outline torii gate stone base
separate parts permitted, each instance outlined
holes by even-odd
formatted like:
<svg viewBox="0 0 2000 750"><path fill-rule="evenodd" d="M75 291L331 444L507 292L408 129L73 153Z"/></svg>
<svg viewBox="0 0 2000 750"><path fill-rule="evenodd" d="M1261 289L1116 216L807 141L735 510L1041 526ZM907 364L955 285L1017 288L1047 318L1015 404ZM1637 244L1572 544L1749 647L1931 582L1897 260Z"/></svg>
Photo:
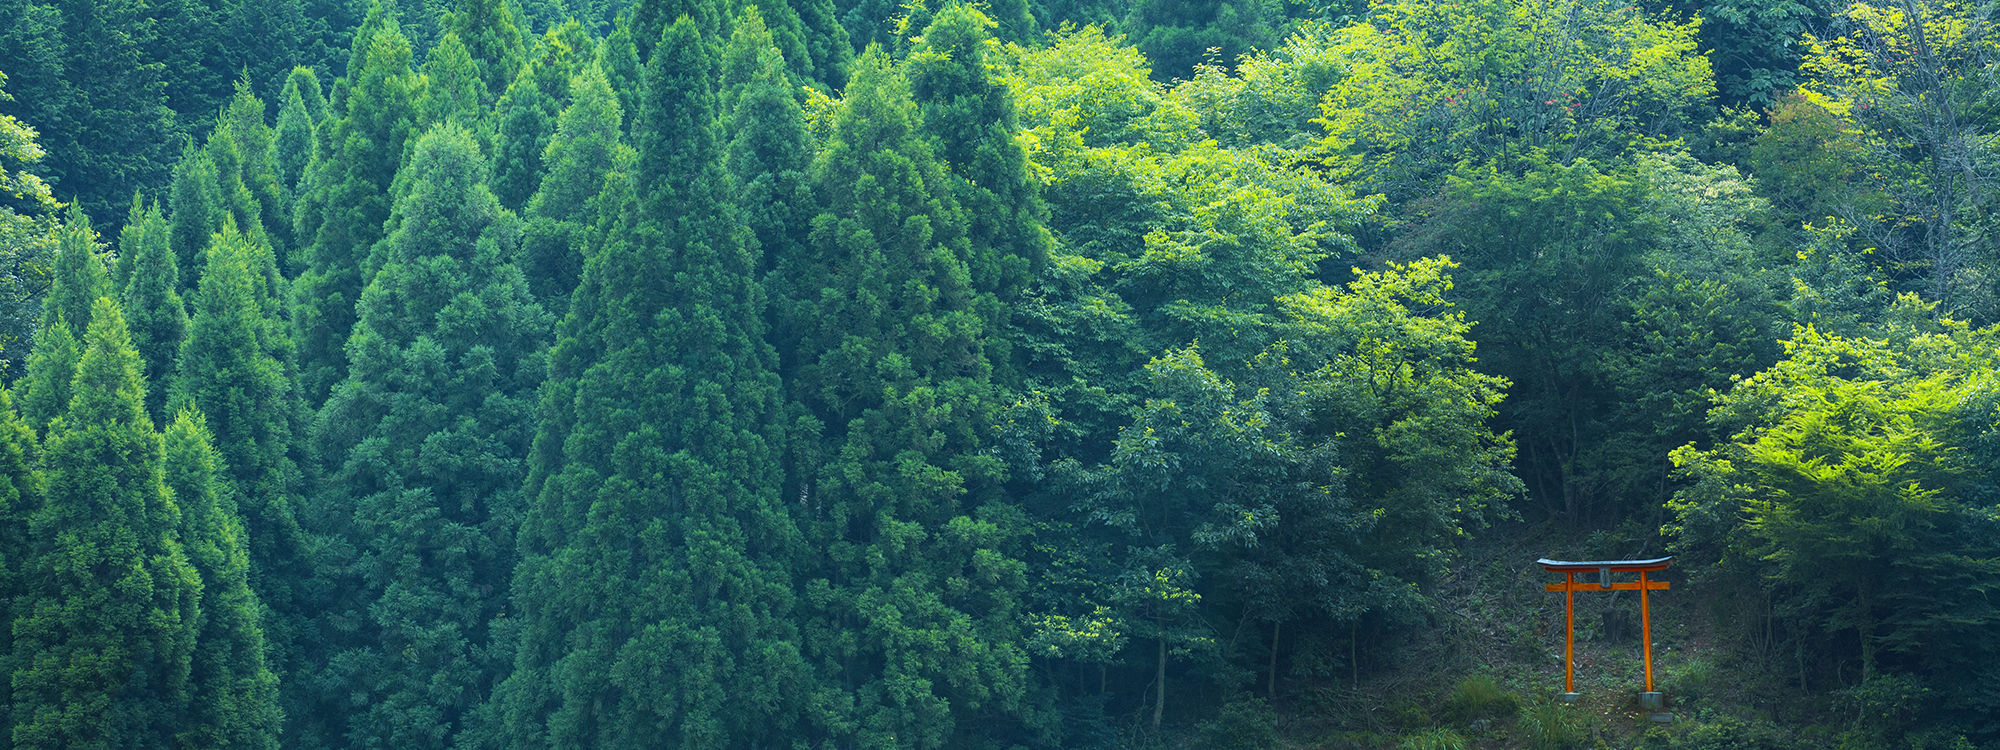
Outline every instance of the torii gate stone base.
<svg viewBox="0 0 2000 750"><path fill-rule="evenodd" d="M1640 596L1645 677L1645 691L1639 694L1639 703L1644 710L1656 712L1664 708L1663 694L1654 690L1650 626L1649 591L1669 589L1669 582L1649 580L1648 573L1669 568L1673 557L1643 560L1587 561L1576 562L1541 559L1536 561L1547 570L1566 573L1565 583L1545 585L1545 590L1565 592L1566 628L1565 667L1565 691L1561 697L1563 701L1574 703L1581 698L1574 685L1574 594L1578 591L1638 590ZM1633 581L1612 582L1613 572L1637 572L1639 577ZM1598 572L1598 579L1595 583L1577 581L1577 572ZM1657 721L1671 721L1671 715L1657 713L1652 716Z"/></svg>

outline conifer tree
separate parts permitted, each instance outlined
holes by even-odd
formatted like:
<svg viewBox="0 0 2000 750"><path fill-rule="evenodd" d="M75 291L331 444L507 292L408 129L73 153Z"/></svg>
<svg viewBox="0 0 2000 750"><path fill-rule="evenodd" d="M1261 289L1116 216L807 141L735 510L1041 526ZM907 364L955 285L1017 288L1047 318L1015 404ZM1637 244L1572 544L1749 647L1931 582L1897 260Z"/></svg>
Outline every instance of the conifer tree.
<svg viewBox="0 0 2000 750"><path fill-rule="evenodd" d="M13 394L0 388L0 626L0 667L0 706L11 706L12 680L16 664L13 646L13 625L19 612L16 607L17 599L26 592L27 581L24 568L30 547L28 520L39 510L42 496L42 477L39 468L39 447L36 432L15 411ZM11 731L12 723L10 715L0 714L0 726Z"/></svg>
<svg viewBox="0 0 2000 750"><path fill-rule="evenodd" d="M13 747L25 750L89 747L169 747L189 696L190 657L195 646L201 581L178 542L179 512L162 482L162 442L145 412L142 361L132 346L116 302L103 296L96 300L68 411L52 425L45 449L47 499L29 521L30 545L20 614L14 628L16 662L13 677Z"/></svg>
<svg viewBox="0 0 2000 750"><path fill-rule="evenodd" d="M762 747L797 741L808 681L795 641L792 565L800 542L778 495L780 436L773 423L780 401L774 353L763 340L760 292L746 232L735 219L720 134L714 58L696 23L684 17L668 27L647 69L646 104L638 118L639 166L630 204L608 212L605 244L590 257L553 351L527 487L531 499L514 586L522 631L515 671L497 694L508 746L569 748ZM607 183L614 199L628 189L616 173Z"/></svg>
<svg viewBox="0 0 2000 750"><path fill-rule="evenodd" d="M495 648L489 627L504 606L521 504L519 499L550 320L530 294L508 247L519 229L482 182L487 167L470 132L446 121L417 140L387 235L374 252L381 265L362 297L360 317L349 343L354 365L321 412L314 440L329 469L323 496L328 507L350 556L339 561L345 593L331 617L359 624L335 644L326 679L333 702L350 704L354 695L366 700L335 732L357 745L405 748L450 747L512 656Z"/></svg>
<svg viewBox="0 0 2000 750"><path fill-rule="evenodd" d="M430 51L423 68L424 79L421 126L448 121L459 123L463 127L475 127L483 112L481 101L485 98L484 85L473 59L455 32L447 31L436 47Z"/></svg>
<svg viewBox="0 0 2000 750"><path fill-rule="evenodd" d="M600 67L591 63L570 85L576 102L562 112L554 138L550 138L543 162L549 165L547 174L525 208L526 225L522 240L522 265L532 292L557 319L567 312L571 296L583 269L585 250L592 240L593 218L599 215L606 178L613 170L628 168L637 155L622 142L619 125L623 116L617 97Z"/></svg>
<svg viewBox="0 0 2000 750"><path fill-rule="evenodd" d="M738 18L724 61L723 87L731 140L728 155L729 168L738 183L744 220L756 237L762 253L761 269L768 270L779 257L798 257L817 206L813 203L809 175L813 148L793 86L786 73L786 60L754 6Z"/></svg>
<svg viewBox="0 0 2000 750"><path fill-rule="evenodd" d="M74 331L87 330L95 299L115 293L110 284L109 270L101 255L102 247L88 217L72 204L69 216L60 233L57 252L52 264L50 289L44 303L41 328L46 330L61 321L67 321Z"/></svg>
<svg viewBox="0 0 2000 750"><path fill-rule="evenodd" d="M787 298L779 319L801 336L787 363L789 388L824 427L821 446L798 454L825 458L795 468L809 548L816 552L805 587L817 593L804 635L807 657L823 666L822 689L839 693L814 718L817 731L846 743L937 748L1021 709L1026 689L1026 656L1020 647L1018 598L1024 586L1022 565L1011 556L1026 521L998 495L1005 467L987 446L998 403L986 352L993 348L985 312L992 296L973 286L967 219L952 195L949 176L923 136L908 86L878 46L857 60L832 139L815 164L818 191L827 209L813 221L809 257L785 262Z"/></svg>
<svg viewBox="0 0 2000 750"><path fill-rule="evenodd" d="M65 412L72 395L71 389L76 367L83 354L66 320L59 320L58 325L42 327L28 360L25 375L19 386L22 418L40 434L46 434L51 422Z"/></svg>
<svg viewBox="0 0 2000 750"><path fill-rule="evenodd" d="M829 0L761 0L754 5L772 38L773 44L781 53L795 85L834 90L844 87L847 67L852 63L854 50L846 32L839 22L834 4Z"/></svg>
<svg viewBox="0 0 2000 750"><path fill-rule="evenodd" d="M287 78L281 93L274 148L280 184L288 191L299 191L316 142L316 130L324 114L325 105L317 77L311 68L295 67Z"/></svg>
<svg viewBox="0 0 2000 750"><path fill-rule="evenodd" d="M131 270L119 292L122 308L127 311L133 343L145 363L144 374L149 384L147 403L149 416L163 420L168 378L172 373L189 325L185 304L178 290L180 275L170 243L171 228L156 204L136 213L121 232L119 256L120 267L130 264Z"/></svg>
<svg viewBox="0 0 2000 750"><path fill-rule="evenodd" d="M355 320L354 305L366 281L361 272L361 260L380 237L390 209L389 189L418 115L415 98L420 81L410 69L410 44L376 1L358 34L349 67L350 91L346 94L344 115L330 124L330 154L319 162L309 190L319 193L301 208L299 227L312 232L313 242L305 251L305 265L293 288L300 381L309 404L321 403L332 386L345 377L345 342ZM303 215L308 209L319 213L317 219Z"/></svg>
<svg viewBox="0 0 2000 750"><path fill-rule="evenodd" d="M451 13L444 25L445 32L455 33L466 47L477 68L482 84L482 105L490 107L495 99L515 80L525 61L526 55L524 32L510 0L459 0L457 9Z"/></svg>
<svg viewBox="0 0 2000 750"><path fill-rule="evenodd" d="M198 148L191 139L184 147L181 158L175 166L168 196L169 219L171 223L170 246L175 255L178 267L193 270L199 268L205 250L213 234L220 230L227 208L221 191L222 179L212 156L206 149ZM192 272L180 280L181 292L191 292L197 279Z"/></svg>
<svg viewBox="0 0 2000 750"><path fill-rule="evenodd" d="M201 584L195 648L190 658L189 689L191 704L176 740L177 746L252 750L276 748L281 714L277 703L278 680L268 667L260 618L262 605L248 585L249 560L242 524L221 473L221 460L212 447L205 421L199 413L190 409L179 411L164 433L163 479L180 513L180 539L186 555Z"/></svg>
<svg viewBox="0 0 2000 750"><path fill-rule="evenodd" d="M621 129L628 133L643 101L642 60L634 36L630 14L621 14L612 32L598 46L597 61L617 95L624 114Z"/></svg>
<svg viewBox="0 0 2000 750"><path fill-rule="evenodd" d="M167 404L174 412L189 407L203 414L221 461L221 478L241 517L249 558L249 586L272 612L264 626L271 662L283 669L297 660L295 642L301 626L302 590L310 574L297 508L302 487L299 440L306 417L291 362L290 330L281 314L282 293L269 247L244 236L229 223L216 235L207 252L200 286L191 303L193 312Z"/></svg>
<svg viewBox="0 0 2000 750"><path fill-rule="evenodd" d="M281 186L274 151L275 134L265 121L264 101L253 95L249 81L238 79L234 94L205 146L215 162L222 184L220 192L229 210L236 218L239 229L249 236L262 236L271 243L274 253L282 258L291 246L290 196L287 189Z"/></svg>
<svg viewBox="0 0 2000 750"><path fill-rule="evenodd" d="M968 215L973 256L967 260L975 286L993 293L1001 304L1010 304L1046 261L1053 243L1041 220L1045 211L1018 135L1015 106L1007 88L992 75L986 56L995 22L973 7L956 3L940 11L917 42L908 63L913 95L920 104L923 128L952 172L952 191ZM999 332L1006 319L1004 307L984 311L990 331ZM994 365L1006 367L1006 357L992 352Z"/></svg>
<svg viewBox="0 0 2000 750"><path fill-rule="evenodd" d="M549 148L562 111L571 104L570 81L590 62L595 45L575 20L551 29L538 40L533 56L500 98L496 110L499 129L494 158L494 193L504 207L517 210L523 207L544 175L543 153Z"/></svg>

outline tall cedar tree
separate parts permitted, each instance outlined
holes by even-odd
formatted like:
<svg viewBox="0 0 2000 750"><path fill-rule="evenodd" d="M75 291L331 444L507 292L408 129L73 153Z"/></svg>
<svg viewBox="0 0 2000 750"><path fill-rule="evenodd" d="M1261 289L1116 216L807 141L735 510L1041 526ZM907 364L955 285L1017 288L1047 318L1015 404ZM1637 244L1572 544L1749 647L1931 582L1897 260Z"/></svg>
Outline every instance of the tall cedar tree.
<svg viewBox="0 0 2000 750"><path fill-rule="evenodd" d="M586 249L594 236L592 219L599 215L606 178L615 171L628 171L637 154L621 140L620 123L624 117L617 97L601 68L594 63L587 66L568 86L576 102L563 111L541 160L549 169L525 209L526 225L522 241L522 268L536 297L558 319L568 311L571 296L582 273Z"/></svg>
<svg viewBox="0 0 2000 750"><path fill-rule="evenodd" d="M273 150L277 165L279 184L286 190L294 193L300 188L317 139L316 132L324 113L325 105L317 77L312 68L299 67L292 70L280 95L278 116Z"/></svg>
<svg viewBox="0 0 2000 750"><path fill-rule="evenodd" d="M570 82L589 62L596 46L575 20L550 29L537 43L534 54L498 101L496 116L499 130L494 157L494 192L505 208L521 210L542 178L544 170L543 154L550 146L562 111L571 104Z"/></svg>
<svg viewBox="0 0 2000 750"><path fill-rule="evenodd" d="M495 99L514 81L526 60L526 42L524 28L519 22L519 17L509 0L458 0L458 7L444 23L445 32L456 34L467 49L477 68L481 82L481 109L491 107Z"/></svg>
<svg viewBox="0 0 2000 750"><path fill-rule="evenodd" d="M278 701L278 680L267 664L261 618L262 604L248 585L249 557L242 523L222 476L221 460L212 447L208 431L200 412L181 410L164 433L164 481L180 511L180 535L185 553L201 581L196 643L190 662L189 693L192 701L175 744L182 747L276 750L281 719Z"/></svg>
<svg viewBox="0 0 2000 750"><path fill-rule="evenodd" d="M794 739L809 680L796 646L792 565L800 543L780 499L779 438L772 420L780 401L774 353L762 337L762 294L722 161L712 41L686 16L667 27L646 72L645 106L639 116L637 185L629 204L611 214L605 245L590 257L553 351L527 489L533 500L522 534L514 591L523 622L515 671L498 695L508 745L521 748L766 747Z"/></svg>
<svg viewBox="0 0 2000 750"><path fill-rule="evenodd" d="M30 547L15 633L16 666L13 676L13 747L25 750L104 747L170 748L189 697L190 658L195 647L201 582L179 542L180 513L162 482L162 441L144 410L143 362L132 346L116 302L103 296L95 302L67 413L53 424L45 448L47 499L29 520Z"/></svg>
<svg viewBox="0 0 2000 750"><path fill-rule="evenodd" d="M45 298L36 344L30 355L21 396L23 417L45 437L50 421L68 411L76 366L83 352L74 332L86 330L95 298L111 294L109 274L98 254L99 248L86 216L72 206L69 222L59 230L57 253L52 265L50 290Z"/></svg>
<svg viewBox="0 0 2000 750"><path fill-rule="evenodd" d="M298 661L304 604L303 591L310 574L298 509L303 484L299 440L306 417L293 369L290 330L282 310L283 291L269 247L235 230L232 218L214 238L206 254L200 287L193 297L188 336L180 354L168 404L174 412L190 406L203 414L222 462L222 479L242 518L250 558L249 585L272 613L264 628L273 666L289 672Z"/></svg>
<svg viewBox="0 0 2000 750"><path fill-rule="evenodd" d="M970 5L953 5L940 12L918 40L907 64L913 92L922 113L923 128L952 172L951 190L967 213L973 254L967 262L975 286L995 293L994 306L981 311L991 331L1000 332L1007 308L1047 262L1054 241L1043 225L1045 208L1018 137L1017 110L1007 87L993 77L986 55L993 44L988 32L996 23ZM988 352L995 365L1005 368L1008 358L1000 351Z"/></svg>
<svg viewBox="0 0 2000 750"><path fill-rule="evenodd" d="M813 214L817 213L809 182L813 147L793 85L786 75L786 60L755 6L740 16L725 55L723 80L724 100L731 136L727 161L739 187L739 205L761 248L763 269L770 269L778 257L799 257Z"/></svg>
<svg viewBox="0 0 2000 750"><path fill-rule="evenodd" d="M1018 710L1026 689L1026 656L1020 647L1018 596L1025 585L1023 566L1010 553L1026 522L997 496L1006 472L984 435L996 418L999 395L990 383L988 315L992 295L972 285L967 219L951 193L950 177L922 134L907 84L878 46L858 59L831 141L814 166L825 210L813 220L809 259L790 266L784 323L802 335L788 366L792 391L825 426L821 464L800 468L809 547L817 552L806 588L813 605L805 635L806 655L824 668L822 688L841 695L815 701L825 708L816 718L816 731L864 746L942 747L965 733L989 730L993 716Z"/></svg>
<svg viewBox="0 0 2000 750"><path fill-rule="evenodd" d="M200 267L205 249L214 233L220 230L227 208L221 191L222 181L212 155L189 140L185 145L181 158L175 165L168 193L168 203L170 222L170 246L176 257L178 266L192 271L179 281L181 293L193 292L197 280L193 270Z"/></svg>
<svg viewBox="0 0 2000 750"><path fill-rule="evenodd" d="M519 229L482 182L488 168L471 133L447 121L419 138L400 182L389 234L372 253L380 267L360 301L360 317L348 346L353 363L347 380L336 389L316 422L315 445L329 467L323 494L341 539L344 596L330 616L356 625L337 636L326 681L335 701L350 705L342 735L355 745L406 748L449 748L513 655L496 649L488 627L504 608L521 508L520 493L551 322L510 260Z"/></svg>
<svg viewBox="0 0 2000 750"><path fill-rule="evenodd" d="M795 84L830 90L839 89L845 85L847 70L854 58L854 49L838 18L834 3L830 0L761 0L754 4L771 36L773 44L780 51Z"/></svg>
<svg viewBox="0 0 2000 750"><path fill-rule="evenodd" d="M170 242L171 227L156 204L134 213L120 234L119 267L130 267L120 291L121 306L127 313L134 346L145 362L144 373L149 384L147 403L149 416L163 422L168 381L188 333L189 321L184 301L178 290L180 273Z"/></svg>
<svg viewBox="0 0 2000 750"><path fill-rule="evenodd" d="M301 386L309 403L318 405L344 376L347 366L344 346L355 320L354 306L366 282L360 265L364 256L382 236L390 207L389 190L418 116L416 99L421 81L410 68L411 44L377 1L356 37L344 114L331 124L327 153L309 178L308 191L319 193L301 204L298 220L299 237L313 236L313 244L305 249L305 263L293 289Z"/></svg>
<svg viewBox="0 0 2000 750"><path fill-rule="evenodd" d="M421 127L448 121L458 123L461 127L475 128L484 111L481 101L484 97L484 86L475 63L467 49L455 32L448 31L428 55L423 68L424 85L421 106Z"/></svg>
<svg viewBox="0 0 2000 750"><path fill-rule="evenodd" d="M635 32L629 14L621 14L613 31L599 45L596 59L618 96L624 117L620 128L629 133L633 122L643 104L642 61L634 36Z"/></svg>
<svg viewBox="0 0 2000 750"><path fill-rule="evenodd" d="M238 80L235 93L205 145L215 163L225 204L244 234L265 239L282 262L291 244L290 197L280 185L273 147L275 134L265 122L264 102L254 95L247 81Z"/></svg>
<svg viewBox="0 0 2000 750"><path fill-rule="evenodd" d="M27 590L26 563L31 547L28 532L29 519L41 508L43 488L36 431L18 416L11 391L0 390L0 623L5 624L0 629L0 706L12 705L12 677L16 670L13 624L23 611L16 604ZM11 731L12 717L0 713L0 727Z"/></svg>

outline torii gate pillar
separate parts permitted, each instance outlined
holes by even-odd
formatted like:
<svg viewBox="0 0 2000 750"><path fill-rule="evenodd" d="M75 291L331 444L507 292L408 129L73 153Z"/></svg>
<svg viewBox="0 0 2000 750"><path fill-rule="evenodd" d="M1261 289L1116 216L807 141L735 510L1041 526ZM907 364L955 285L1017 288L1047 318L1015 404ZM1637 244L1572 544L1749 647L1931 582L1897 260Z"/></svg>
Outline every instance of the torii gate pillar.
<svg viewBox="0 0 2000 750"><path fill-rule="evenodd" d="M1536 561L1548 571L1565 573L1565 583L1545 585L1545 590L1565 592L1566 630L1565 657L1565 690L1561 700L1574 703L1581 697L1574 685L1574 593L1580 591L1638 590L1641 602L1642 638L1645 669L1645 691L1639 695L1641 706L1647 710L1658 711L1663 707L1663 695L1654 690L1650 628L1649 591L1669 589L1669 582L1649 580L1648 573L1669 568L1673 557L1643 560L1583 561L1576 562L1541 559ZM1612 582L1610 575L1615 572L1638 572L1637 581ZM1595 570L1599 575L1597 583L1578 583L1576 573Z"/></svg>

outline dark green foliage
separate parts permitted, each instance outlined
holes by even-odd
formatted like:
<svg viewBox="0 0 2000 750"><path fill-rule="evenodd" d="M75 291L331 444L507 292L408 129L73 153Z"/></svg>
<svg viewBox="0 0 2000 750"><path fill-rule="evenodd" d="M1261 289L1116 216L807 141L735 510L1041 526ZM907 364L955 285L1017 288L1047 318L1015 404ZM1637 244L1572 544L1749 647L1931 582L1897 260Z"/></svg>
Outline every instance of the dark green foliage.
<svg viewBox="0 0 2000 750"><path fill-rule="evenodd" d="M25 567L30 547L28 521L40 508L43 490L39 456L39 441L35 430L15 413L13 393L0 389L0 620L9 626L0 629L0 674L8 678L0 681L0 705L12 705L12 676L16 670L13 625L17 616L16 601L27 590L28 580ZM11 714L0 717L0 725L11 729L13 723Z"/></svg>
<svg viewBox="0 0 2000 750"><path fill-rule="evenodd" d="M1222 0L1136 0L1120 26L1154 65L1154 76L1167 80L1191 77L1197 65L1210 60L1226 65L1254 49L1271 49L1281 40L1285 4L1268 0L1239 0L1233 3Z"/></svg>
<svg viewBox="0 0 2000 750"><path fill-rule="evenodd" d="M71 384L82 353L68 323L64 321L59 325L42 328L33 352L28 359L20 388L21 415L39 433L45 433L51 421L65 412L71 397Z"/></svg>
<svg viewBox="0 0 2000 750"><path fill-rule="evenodd" d="M466 128L476 127L485 111L482 100L486 98L485 85L469 52L455 32L447 31L442 39L429 53L423 67L424 82L420 122L422 126L449 121Z"/></svg>
<svg viewBox="0 0 2000 750"><path fill-rule="evenodd" d="M275 750L282 716L277 703L278 679L266 663L263 633L260 624L263 607L248 585L249 560L244 533L229 486L222 479L221 459L212 448L204 421L199 413L183 409L164 430L163 480L180 512L179 537L188 560L200 578L201 588L195 647L190 659L189 684L190 704L183 729L175 736L178 746Z"/></svg>
<svg viewBox="0 0 2000 750"><path fill-rule="evenodd" d="M226 226L207 250L200 285L191 301L192 317L171 386L168 409L192 408L204 415L221 461L222 492L232 499L241 518L249 559L249 586L272 612L264 624L270 660L276 669L294 669L303 595L309 573L297 506L302 488L298 440L306 417L291 364L290 328L281 308L284 294L269 247Z"/></svg>
<svg viewBox="0 0 2000 750"><path fill-rule="evenodd" d="M482 83L480 105L488 108L515 79L525 62L527 37L525 29L518 22L511 0L458 0L457 5L443 25L443 32L456 34L465 46L475 64Z"/></svg>
<svg viewBox="0 0 2000 750"><path fill-rule="evenodd" d="M239 81L234 95L204 147L214 161L219 183L219 193L229 214L244 234L268 242L282 262L290 245L291 231L289 190L279 184L278 167L273 154L274 132L265 124L265 108L262 100L253 95L247 82Z"/></svg>
<svg viewBox="0 0 2000 750"><path fill-rule="evenodd" d="M179 267L192 270L199 268L211 238L221 227L227 211L221 191L222 179L211 154L205 149L198 149L191 140L184 149L180 161L175 165L172 184L167 197L171 223L170 244ZM193 272L181 280L181 291L193 291L198 278Z"/></svg>
<svg viewBox="0 0 2000 750"><path fill-rule="evenodd" d="M572 22L549 29L538 41L531 59L500 97L496 110L499 132L494 151L494 192L505 208L521 210L544 176L543 155L550 147L562 113L571 103L570 81L588 65L596 47L579 24Z"/></svg>
<svg viewBox="0 0 2000 750"><path fill-rule="evenodd" d="M618 25L598 46L597 61L617 95L625 117L620 127L629 133L643 100L642 60L634 39L634 32L628 16L621 16Z"/></svg>
<svg viewBox="0 0 2000 750"><path fill-rule="evenodd" d="M166 385L188 333L189 320L183 299L179 292L179 270L170 243L171 228L156 204L133 217L121 232L119 255L121 268L129 262L132 269L119 293L123 309L127 310L134 347L145 363L144 373L148 383L155 384L148 392L147 404L149 416L165 423L164 406L168 389Z"/></svg>
<svg viewBox="0 0 2000 750"><path fill-rule="evenodd" d="M293 288L300 379L308 404L318 404L346 372L344 345L355 319L354 306L366 281L360 263L381 235L390 207L389 189L418 116L415 99L420 79L410 68L410 44L377 4L357 36L355 54L349 62L351 87L345 98L344 112L329 125L328 152L317 161L298 211L297 237L313 239L305 251L304 268Z"/></svg>
<svg viewBox="0 0 2000 750"><path fill-rule="evenodd" d="M756 8L776 47L781 52L794 84L833 90L844 87L848 67L854 55L847 33L840 23L832 0L764 0L749 6Z"/></svg>
<svg viewBox="0 0 2000 750"><path fill-rule="evenodd" d="M990 449L990 431L1001 403L987 355L996 334L985 323L993 295L973 284L967 217L953 198L949 175L918 128L919 116L907 84L877 47L858 59L830 142L814 165L816 185L827 210L814 219L807 258L781 259L787 291L778 319L798 341L787 357L788 386L821 426L817 442L799 447L793 472L812 559L806 574L805 654L822 672L813 725L816 734L869 746L893 742L919 748L943 747L1025 710L1027 655L1021 647L1019 599L1026 585L1022 563L1013 558L1026 522L998 493L1007 469Z"/></svg>
<svg viewBox="0 0 2000 750"><path fill-rule="evenodd" d="M321 410L313 438L328 471L318 511L337 541L320 574L334 581L337 599L329 606L309 728L321 741L404 748L448 748L513 655L498 648L488 627L503 610L520 510L520 490L549 321L509 259L519 228L482 183L486 166L470 133L448 121L421 136L402 175L388 234L372 254L380 268L361 298L359 319L349 342L353 369Z"/></svg>
<svg viewBox="0 0 2000 750"><path fill-rule="evenodd" d="M818 208L811 192L809 171L814 149L782 55L754 8L738 18L731 42L725 53L722 83L731 139L727 163L741 190L739 201L745 222L757 238L761 253L761 269L771 269L779 258L801 258L812 215Z"/></svg>
<svg viewBox="0 0 2000 750"><path fill-rule="evenodd" d="M637 155L621 141L619 125L622 115L617 98L599 66L591 63L569 86L576 103L563 111L544 157L549 170L525 208L526 224L522 239L522 269L535 296L557 318L568 311L571 295L581 275L586 251L595 238L592 220L604 213L599 196L604 190L606 177L615 170L629 171Z"/></svg>
<svg viewBox="0 0 2000 750"><path fill-rule="evenodd" d="M162 443L144 409L143 362L132 348L116 304L106 297L96 301L70 408L52 425L45 449L47 499L30 520L25 593L17 601L12 706L15 748L169 747L189 697L190 658L196 645L201 581L179 542L180 512L162 482Z"/></svg>
<svg viewBox="0 0 2000 750"><path fill-rule="evenodd" d="M522 636L514 672L497 694L507 746L520 748L765 747L806 737L801 715L814 690L796 644L793 574L800 541L781 500L780 398L773 351L762 339L762 300L746 231L736 222L720 136L715 63L695 22L683 17L668 27L646 72L645 105L637 117L638 175L613 175L606 199L626 201L606 211L606 242L590 256L553 350L527 486L530 499L514 586Z"/></svg>
<svg viewBox="0 0 2000 750"><path fill-rule="evenodd" d="M326 107L317 77L311 68L293 68L280 95L280 104L273 150L277 164L279 184L290 192L300 188L316 142L316 130L323 120ZM285 229L291 229L288 221Z"/></svg>
<svg viewBox="0 0 2000 750"><path fill-rule="evenodd" d="M43 302L35 349L28 359L21 402L23 415L36 430L45 430L51 420L67 411L72 392L71 379L83 350L74 333L87 327L96 298L114 294L95 234L86 218L72 206L68 222L59 229L57 251L50 270L50 287Z"/></svg>

